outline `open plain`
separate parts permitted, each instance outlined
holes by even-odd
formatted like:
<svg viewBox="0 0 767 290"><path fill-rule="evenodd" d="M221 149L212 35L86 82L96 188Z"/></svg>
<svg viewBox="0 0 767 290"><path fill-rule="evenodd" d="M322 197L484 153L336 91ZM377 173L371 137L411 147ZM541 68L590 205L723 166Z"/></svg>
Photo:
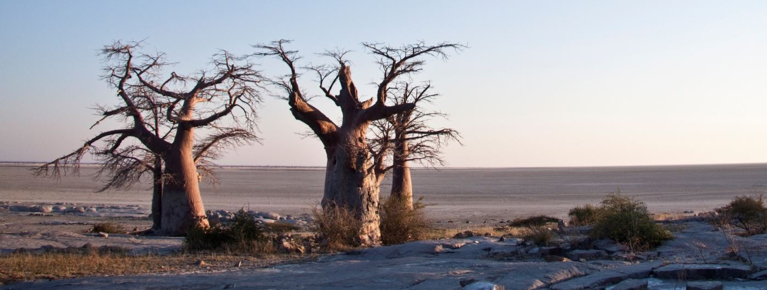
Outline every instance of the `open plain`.
<svg viewBox="0 0 767 290"><path fill-rule="evenodd" d="M180 266L171 271L163 268L154 274L84 277L73 279L47 279L4 285L5 289L229 289L455 289L493 284L510 289L618 289L632 283L651 289L680 289L696 283L720 283L726 289L764 289L767 266L767 235L743 238L721 231L695 215L726 204L735 196L760 194L765 188L767 164L578 168L539 168L414 170L416 197L423 197L433 226L465 230L485 228L513 218L544 214L565 218L570 208L588 203L596 204L608 193L617 191L646 202L650 211L676 213L683 219L665 224L677 237L658 249L637 254L621 250L619 245L593 245L586 249L576 249L577 229L560 231L560 244L550 247L531 245L518 239L484 235L418 242L285 262L254 259L233 267L230 260L207 257L209 263L197 266L187 257L172 256ZM7 164L0 167L0 251L6 254L23 249L36 253L58 249L121 248L134 255L166 255L179 251L182 238L117 234L106 237L87 232L96 222L114 222L136 231L150 226L148 185L141 184L124 191L96 192L101 182L93 179L94 167L84 166L80 176L66 176L59 180L32 177L29 164ZM323 170L315 168L228 167L218 170L220 184L203 188L203 198L209 210L246 210L277 213L298 220L318 204L322 188Z"/></svg>

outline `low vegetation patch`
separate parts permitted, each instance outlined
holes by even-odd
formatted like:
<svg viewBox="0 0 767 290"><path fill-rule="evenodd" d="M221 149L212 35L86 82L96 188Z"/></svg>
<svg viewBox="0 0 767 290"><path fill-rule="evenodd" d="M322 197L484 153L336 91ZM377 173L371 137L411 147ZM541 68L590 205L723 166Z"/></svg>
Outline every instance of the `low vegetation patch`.
<svg viewBox="0 0 767 290"><path fill-rule="evenodd" d="M321 246L330 251L347 251L352 250L360 246L360 242L359 233L363 223L355 216L354 212L345 208L336 206L330 207L330 206L323 209L315 208L313 211L313 222L311 226L311 230L317 233Z"/></svg>
<svg viewBox="0 0 767 290"><path fill-rule="evenodd" d="M121 253L97 251L85 252L74 252L55 251L43 253L27 253L23 252L4 255L0 255L0 285L17 282L40 279L60 279L90 276L118 275L158 274L167 273L172 274L204 270L219 271L236 267L261 267L295 258L284 256L280 257L274 256L258 257L214 254L208 255L132 255Z"/></svg>
<svg viewBox="0 0 767 290"><path fill-rule="evenodd" d="M646 204L627 196L623 196L618 193L613 193L605 197L597 211L597 218L590 233L592 237L597 239L608 238L625 245L633 251L640 251L656 247L660 245L665 241L673 238L670 232L654 222L647 209Z"/></svg>
<svg viewBox="0 0 767 290"><path fill-rule="evenodd" d="M550 216L540 215L534 216L525 218L519 218L514 220L507 225L510 227L542 227L551 225L555 225L562 220Z"/></svg>
<svg viewBox="0 0 767 290"><path fill-rule="evenodd" d="M600 210L599 208L589 204L583 206L579 206L574 208L570 210L568 214L570 218L569 224L573 226L583 226L594 225L599 219Z"/></svg>
<svg viewBox="0 0 767 290"><path fill-rule="evenodd" d="M127 232L127 230L121 225L113 223L108 222L106 223L100 223L94 224L91 230L89 231L92 233L98 233L103 232L101 233L118 234L123 234Z"/></svg>
<svg viewBox="0 0 767 290"><path fill-rule="evenodd" d="M526 241L530 241L539 246L547 246L557 237L555 233L550 229L544 226L530 226L522 230L520 237Z"/></svg>
<svg viewBox="0 0 767 290"><path fill-rule="evenodd" d="M416 240L422 239L428 231L430 227L424 211L425 206L420 199L412 205L408 205L406 200L400 199L395 197L391 197L381 202L380 207L381 222L380 226L382 241L383 245L391 245L400 244Z"/></svg>
<svg viewBox="0 0 767 290"><path fill-rule="evenodd" d="M715 210L718 215L718 223L733 226L744 230L747 235L752 235L761 234L767 232L767 208L765 208L762 195L757 196L739 196L734 199L727 205Z"/></svg>
<svg viewBox="0 0 767 290"><path fill-rule="evenodd" d="M220 224L209 228L195 228L189 231L184 241L184 249L188 251L220 251L234 253L242 253L251 254L276 252L275 243L275 238L287 232L294 231L298 228L294 225L283 223L262 224L256 222L253 216L241 209L235 215L231 222L224 225Z"/></svg>

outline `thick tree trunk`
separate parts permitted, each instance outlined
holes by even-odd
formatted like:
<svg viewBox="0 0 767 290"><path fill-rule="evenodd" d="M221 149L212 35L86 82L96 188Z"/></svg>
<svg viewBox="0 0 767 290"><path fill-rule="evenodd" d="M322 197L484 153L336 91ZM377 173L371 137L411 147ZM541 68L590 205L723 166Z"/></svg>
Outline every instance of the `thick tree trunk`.
<svg viewBox="0 0 767 290"><path fill-rule="evenodd" d="M407 205L409 209L413 210L413 195L411 175L409 165L407 158L409 155L409 147L404 134L396 137L393 160L392 177L391 197L400 199L402 201Z"/></svg>
<svg viewBox="0 0 767 290"><path fill-rule="evenodd" d="M163 183L162 206L162 223L161 232L167 235L184 235L190 229L194 227L209 227L200 193L198 173L194 161L192 148L194 140L192 127L185 128L184 124L180 124L172 147L164 156L166 178Z"/></svg>
<svg viewBox="0 0 767 290"><path fill-rule="evenodd" d="M155 158L153 173L153 183L152 212L153 225L152 228L154 230L160 230L162 223L162 195L163 191L162 176L162 160L159 156Z"/></svg>
<svg viewBox="0 0 767 290"><path fill-rule="evenodd" d="M329 149L324 196L322 202L323 208L339 206L352 211L362 223L359 235L361 245L380 245L380 217L378 212L379 194L379 189L366 146L364 142L367 124L360 129L349 132L342 132L339 144Z"/></svg>

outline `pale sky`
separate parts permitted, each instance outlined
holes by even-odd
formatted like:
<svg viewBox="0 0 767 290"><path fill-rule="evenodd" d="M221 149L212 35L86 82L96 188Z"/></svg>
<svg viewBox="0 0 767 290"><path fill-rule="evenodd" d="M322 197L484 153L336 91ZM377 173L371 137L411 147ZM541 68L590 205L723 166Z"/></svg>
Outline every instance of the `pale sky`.
<svg viewBox="0 0 767 290"><path fill-rule="evenodd" d="M100 77L102 64L96 50L114 40L145 40L147 51L164 51L170 60L179 63L173 70L187 73L206 68L211 55L223 48L237 54L254 53L250 45L281 39L295 40L289 48L301 50L305 64L326 62L315 53L337 48L353 50L349 57L356 82L363 96L373 96L378 74L373 58L359 44L366 41L399 45L423 40L430 44L445 41L464 43L470 47L447 60L431 59L416 80L429 80L442 95L433 107L452 116L449 121L437 121L434 126L450 126L463 133L464 147L453 143L443 151L450 167L521 167L739 163L767 162L767 1L121 1L0 1L0 161L47 161L70 151L87 139L119 123L88 129L98 118L92 108L97 104L116 104L115 94ZM219 164L250 165L322 166L325 158L320 142L314 139L301 139L306 126L291 116L287 102L267 97L261 108L258 123L263 144L237 148L219 160ZM272 76L286 73L285 67L272 59L259 60L263 73ZM332 118L339 118L338 110L322 98L313 101ZM312 77L302 78L302 87L315 87Z"/></svg>

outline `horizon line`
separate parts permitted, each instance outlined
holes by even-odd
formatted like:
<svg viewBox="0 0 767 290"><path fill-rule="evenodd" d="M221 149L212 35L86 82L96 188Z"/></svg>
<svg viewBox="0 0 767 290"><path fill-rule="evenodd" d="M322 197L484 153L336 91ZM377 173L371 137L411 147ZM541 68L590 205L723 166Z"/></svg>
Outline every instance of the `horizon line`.
<svg viewBox="0 0 767 290"><path fill-rule="evenodd" d="M754 165L767 165L767 162L735 162L731 163L697 163L675 164L650 164L628 165L581 165L559 166L411 166L410 169L433 169L437 170L446 169L533 169L556 168L605 168L628 167L672 167L695 166L719 166ZM237 165L215 164L212 166L223 168L277 168L315 169L324 169L326 166L318 165ZM0 165L29 165L44 164L48 162L36 161L0 161ZM82 165L98 165L103 164L98 162L83 162Z"/></svg>

